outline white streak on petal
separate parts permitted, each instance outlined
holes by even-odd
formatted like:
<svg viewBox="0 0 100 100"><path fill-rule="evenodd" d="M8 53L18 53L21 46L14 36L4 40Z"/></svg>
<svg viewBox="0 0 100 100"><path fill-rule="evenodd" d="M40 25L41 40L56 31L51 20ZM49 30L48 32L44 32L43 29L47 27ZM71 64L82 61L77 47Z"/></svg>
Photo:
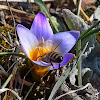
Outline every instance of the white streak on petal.
<svg viewBox="0 0 100 100"><path fill-rule="evenodd" d="M21 25L17 25L17 31L19 38L21 42L21 45L24 51L28 57L30 56L29 54L29 50L30 51L38 45L38 41L35 35L29 30L23 26Z"/></svg>

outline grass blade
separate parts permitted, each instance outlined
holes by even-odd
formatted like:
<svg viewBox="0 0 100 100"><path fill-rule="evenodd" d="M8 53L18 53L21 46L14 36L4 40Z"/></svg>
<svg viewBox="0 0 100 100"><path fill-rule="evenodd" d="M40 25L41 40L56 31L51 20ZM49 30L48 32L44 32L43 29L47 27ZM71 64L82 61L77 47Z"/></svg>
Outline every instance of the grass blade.
<svg viewBox="0 0 100 100"><path fill-rule="evenodd" d="M25 55L14 52L0 52L0 56L11 55L19 56L20 57L26 58L26 56Z"/></svg>
<svg viewBox="0 0 100 100"><path fill-rule="evenodd" d="M1 87L2 89L5 88L10 81L13 75L11 74L5 82Z"/></svg>
<svg viewBox="0 0 100 100"><path fill-rule="evenodd" d="M0 89L0 94L8 90L12 92L19 100L21 100L21 96L20 98L16 92L12 90L7 88L2 88L4 89Z"/></svg>
<svg viewBox="0 0 100 100"><path fill-rule="evenodd" d="M36 4L37 3L41 8L42 6L42 8L50 19L50 15L43 1L41 0L34 0Z"/></svg>
<svg viewBox="0 0 100 100"><path fill-rule="evenodd" d="M98 32L94 34L90 37L89 38L86 42L85 44L84 42L84 44L81 48L81 50L84 48L87 43L87 42L88 42L96 35L100 34L100 32Z"/></svg>
<svg viewBox="0 0 100 100"><path fill-rule="evenodd" d="M99 21L96 23L85 31L80 35L78 41L84 37L84 35L85 35L89 32L95 27L98 25L99 25L100 21Z"/></svg>
<svg viewBox="0 0 100 100"><path fill-rule="evenodd" d="M91 35L100 31L100 28L98 28L90 31L86 34L85 34L81 37L79 37L78 41L81 39L83 39Z"/></svg>
<svg viewBox="0 0 100 100"><path fill-rule="evenodd" d="M34 0L35 2L36 3L43 9L50 21L52 29L54 30L54 33L58 32L58 28L55 27L52 21L50 14L47 9L44 2L41 0Z"/></svg>
<svg viewBox="0 0 100 100"><path fill-rule="evenodd" d="M24 100L26 100L33 87L35 84L35 82L30 88L26 95L25 94Z"/></svg>
<svg viewBox="0 0 100 100"><path fill-rule="evenodd" d="M55 94L61 85L65 80L68 76L70 72L70 67L65 73L67 74L63 75L62 75L55 85L51 93L51 95L50 95L48 100L53 100L53 98Z"/></svg>

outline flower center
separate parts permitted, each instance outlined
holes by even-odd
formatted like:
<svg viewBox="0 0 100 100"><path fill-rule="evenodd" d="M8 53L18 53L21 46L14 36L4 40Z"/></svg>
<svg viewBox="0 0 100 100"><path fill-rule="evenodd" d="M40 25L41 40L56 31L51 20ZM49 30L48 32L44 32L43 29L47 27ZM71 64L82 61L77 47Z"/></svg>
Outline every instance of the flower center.
<svg viewBox="0 0 100 100"><path fill-rule="evenodd" d="M35 60L33 61L38 61L43 59L41 58L45 56L44 55L51 52L51 50L52 52L54 48L53 45L52 40L47 40L45 43L44 41L40 43L37 47L34 48L36 49L32 49L29 53L30 55L30 59ZM52 66L45 67L41 66L40 68L37 64L34 68L35 71L38 76L43 77L48 71L51 67Z"/></svg>
<svg viewBox="0 0 100 100"><path fill-rule="evenodd" d="M40 43L36 48L31 50L30 53L30 58L35 61L37 61L41 60L42 56L44 56L44 54L49 53L50 53L52 48L50 47L43 46L45 45L42 43Z"/></svg>

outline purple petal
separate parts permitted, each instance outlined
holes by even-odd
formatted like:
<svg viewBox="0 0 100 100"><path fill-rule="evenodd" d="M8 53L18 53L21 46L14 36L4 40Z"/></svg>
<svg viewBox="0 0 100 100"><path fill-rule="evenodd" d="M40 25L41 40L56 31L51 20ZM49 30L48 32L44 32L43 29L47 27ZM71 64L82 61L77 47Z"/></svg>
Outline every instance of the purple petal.
<svg viewBox="0 0 100 100"><path fill-rule="evenodd" d="M64 32L58 33L54 35L53 36L51 39L52 40L54 44L57 44L55 45L54 45L56 49L57 50L54 50L62 54L63 55L64 55L68 52L69 52L70 49L74 46L78 39L79 35L79 31L66 31L68 32ZM63 41L59 43L60 40L61 40ZM58 41L58 42L57 43L57 41ZM58 44L58 47L57 46ZM57 47L57 48L56 48L56 47Z"/></svg>
<svg viewBox="0 0 100 100"><path fill-rule="evenodd" d="M66 53L63 57L64 60L61 62L60 67L61 67L67 64L74 56L74 54L70 53ZM59 68L59 64L57 63L52 65L54 66L54 68L52 67L49 69L51 70Z"/></svg>
<svg viewBox="0 0 100 100"><path fill-rule="evenodd" d="M43 66L48 66L46 67L52 66L50 64L42 61L35 61L33 60L31 61L38 65Z"/></svg>
<svg viewBox="0 0 100 100"><path fill-rule="evenodd" d="M38 44L38 41L35 35L29 30L23 26L21 25L17 25L17 31L19 38L21 42L21 45L24 51L29 58L29 51L30 51L35 48Z"/></svg>
<svg viewBox="0 0 100 100"><path fill-rule="evenodd" d="M35 33L34 34L37 38L39 41L39 42L43 41L44 38L44 42L45 41L51 37L52 35L53 37L53 32L49 23L48 20L44 14L40 12L40 13L37 14L33 22L32 26L30 30L33 32L31 33Z"/></svg>

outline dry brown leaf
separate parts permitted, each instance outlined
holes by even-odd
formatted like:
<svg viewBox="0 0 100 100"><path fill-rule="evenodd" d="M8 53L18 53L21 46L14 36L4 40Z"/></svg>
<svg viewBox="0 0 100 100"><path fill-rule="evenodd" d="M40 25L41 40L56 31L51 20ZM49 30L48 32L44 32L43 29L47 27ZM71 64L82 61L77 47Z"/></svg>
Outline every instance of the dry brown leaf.
<svg viewBox="0 0 100 100"><path fill-rule="evenodd" d="M87 7L90 5L96 3L97 0L82 0L82 4L81 5L83 9L89 8Z"/></svg>

